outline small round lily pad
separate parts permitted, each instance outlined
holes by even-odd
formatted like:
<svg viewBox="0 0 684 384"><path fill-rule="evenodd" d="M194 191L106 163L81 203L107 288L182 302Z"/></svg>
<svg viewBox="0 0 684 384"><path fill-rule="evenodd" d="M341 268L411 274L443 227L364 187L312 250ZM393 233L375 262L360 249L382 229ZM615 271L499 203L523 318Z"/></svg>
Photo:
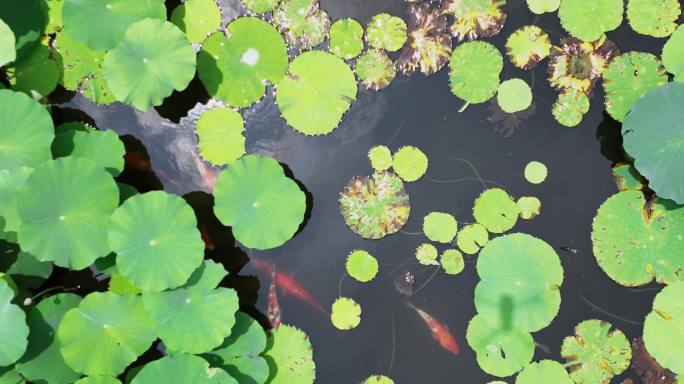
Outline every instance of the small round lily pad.
<svg viewBox="0 0 684 384"><path fill-rule="evenodd" d="M534 218L540 214L541 205L541 201L537 197L531 196L524 196L520 197L516 203L518 206L520 213L520 218L528 220Z"/></svg>
<svg viewBox="0 0 684 384"><path fill-rule="evenodd" d="M456 235L457 231L457 222L453 215L442 212L432 212L424 217L423 224L423 231L429 240L442 243L450 243Z"/></svg>
<svg viewBox="0 0 684 384"><path fill-rule="evenodd" d="M333 23L330 28L330 51L340 58L348 60L356 57L362 52L364 44L363 41L364 30L362 25L356 20L347 18L338 20Z"/></svg>
<svg viewBox="0 0 684 384"><path fill-rule="evenodd" d="M434 245L427 243L425 243L416 248L415 255L418 262L423 265L439 265L439 262L437 260L438 255L438 251Z"/></svg>
<svg viewBox="0 0 684 384"><path fill-rule="evenodd" d="M507 192L499 188L492 188L484 191L476 200L473 210L473 215L477 222L486 228L489 232L496 233L502 233L512 229L517 221L519 214L519 210L516 203Z"/></svg>
<svg viewBox="0 0 684 384"><path fill-rule="evenodd" d="M528 7L530 11L536 14L541 14L545 13L554 12L560 7L561 0L527 0Z"/></svg>
<svg viewBox="0 0 684 384"><path fill-rule="evenodd" d="M467 102L474 104L483 103L494 96L498 88L500 80L499 76L503 68L503 57L497 48L489 43L481 41L472 41L460 45L453 50L450 62L450 80L452 93Z"/></svg>
<svg viewBox="0 0 684 384"><path fill-rule="evenodd" d="M370 149L368 153L368 157L372 168L377 171L384 171L389 169L392 165L392 155L390 150L388 147L380 145L381 146L376 146Z"/></svg>
<svg viewBox="0 0 684 384"><path fill-rule="evenodd" d="M428 167L428 158L421 150L413 146L404 146L394 153L393 158L393 167L398 176L402 178L404 181L411 182L419 180L425 173Z"/></svg>
<svg viewBox="0 0 684 384"><path fill-rule="evenodd" d="M273 19L274 23L285 37L290 47L299 50L308 50L322 43L327 37L330 26L330 18L326 12L320 9L319 0L282 0L273 12Z"/></svg>
<svg viewBox="0 0 684 384"><path fill-rule="evenodd" d="M506 43L507 53L510 60L516 67L528 70L533 69L542 60L549 57L552 45L548 34L538 27L534 25L527 25L515 31L508 39Z"/></svg>
<svg viewBox="0 0 684 384"><path fill-rule="evenodd" d="M201 156L212 164L219 165L224 165L231 164L244 155L245 151L244 121L240 113L228 108L215 107L203 112L197 121L196 126L196 131L198 138L198 143Z"/></svg>
<svg viewBox="0 0 684 384"><path fill-rule="evenodd" d="M386 376L382 375L372 375L365 379L362 384L392 384L396 383L393 380Z"/></svg>
<svg viewBox="0 0 684 384"><path fill-rule="evenodd" d="M350 298L340 297L332 304L331 321L335 327L341 330L349 330L357 327L361 320L361 309L360 305Z"/></svg>
<svg viewBox="0 0 684 384"><path fill-rule="evenodd" d="M509 376L519 371L533 359L535 345L531 334L511 327L498 328L490 323L481 315L476 315L469 323L466 334L466 339L470 347L475 351L478 364L484 371L492 375L502 377Z"/></svg>
<svg viewBox="0 0 684 384"><path fill-rule="evenodd" d="M465 266L464 260L462 254L458 250L454 249L447 249L441 254L440 259L440 263L443 269L447 274L452 275L456 275L462 272Z"/></svg>
<svg viewBox="0 0 684 384"><path fill-rule="evenodd" d="M497 94L497 101L502 110L508 113L514 113L522 111L530 107L532 100L532 92L530 87L524 80L516 78L504 81L499 86Z"/></svg>
<svg viewBox="0 0 684 384"><path fill-rule="evenodd" d="M206 39L210 34L218 30L221 25L221 10L215 0L188 0L174 8L170 21L179 27L186 35L191 43L200 43Z"/></svg>
<svg viewBox="0 0 684 384"><path fill-rule="evenodd" d="M291 326L286 325L283 325L273 330L270 335L264 356L267 360L270 366L275 366L279 367L275 373L271 372L268 382L272 384L313 383L315 379L315 363L313 359L313 350L308 336L303 332Z"/></svg>
<svg viewBox="0 0 684 384"><path fill-rule="evenodd" d="M383 51L376 49L370 49L359 57L355 66L355 71L363 85L369 90L376 91L389 86L396 76L396 68L391 58Z"/></svg>
<svg viewBox="0 0 684 384"><path fill-rule="evenodd" d="M355 279L361 282L370 282L377 274L379 266L377 259L364 250L355 250L348 255L346 263L346 269L348 274Z"/></svg>
<svg viewBox="0 0 684 384"><path fill-rule="evenodd" d="M585 113L589 110L590 104L588 96L583 92L572 90L562 91L554 105L552 111L554 118L561 124L567 127L574 127L581 123L582 120Z"/></svg>
<svg viewBox="0 0 684 384"><path fill-rule="evenodd" d="M539 184L543 183L546 179L548 172L546 165L538 161L531 161L525 166L524 173L525 179L529 182L533 184Z"/></svg>
<svg viewBox="0 0 684 384"><path fill-rule="evenodd" d="M681 13L681 6L679 0L628 0L627 5L627 18L632 29L638 33L659 38L666 37L672 34L677 27L677 21Z"/></svg>
<svg viewBox="0 0 684 384"><path fill-rule="evenodd" d="M587 2L584 0L562 0L558 13L562 26L566 30L572 35L584 41L590 42L597 40L606 32L616 29L623 22L624 5L623 0L598 0Z"/></svg>
<svg viewBox="0 0 684 384"><path fill-rule="evenodd" d="M463 227L457 234L457 244L461 251L467 254L475 254L479 252L481 247L485 246L489 240L489 234L486 228L480 224L476 223L474 224L469 224Z"/></svg>
<svg viewBox="0 0 684 384"><path fill-rule="evenodd" d="M549 360L544 360L527 365L520 373L517 377L515 383L520 384L554 383L555 384L571 384L576 383L571 379L563 365L555 361Z"/></svg>
<svg viewBox="0 0 684 384"><path fill-rule="evenodd" d="M407 25L401 18L385 13L381 13L373 17L369 22L366 33L366 39L371 47L378 49L383 49L389 52L394 52L400 49L404 44L407 38Z"/></svg>

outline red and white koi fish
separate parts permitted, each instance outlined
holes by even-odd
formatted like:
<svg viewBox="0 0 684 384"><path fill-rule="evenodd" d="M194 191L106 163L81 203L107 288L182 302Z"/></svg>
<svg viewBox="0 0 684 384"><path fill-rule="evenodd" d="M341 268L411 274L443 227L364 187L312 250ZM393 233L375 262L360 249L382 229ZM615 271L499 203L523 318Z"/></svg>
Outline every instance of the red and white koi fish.
<svg viewBox="0 0 684 384"><path fill-rule="evenodd" d="M304 288L288 274L278 271L276 273L275 280L277 287L284 293L292 296L310 305L319 310L323 313L327 314L327 312L318 302L313 296L313 295ZM252 258L250 261L255 268L264 273L271 273L271 267L273 263L263 260Z"/></svg>
<svg viewBox="0 0 684 384"><path fill-rule="evenodd" d="M407 301L407 305L416 311L428 326L434 339L437 340L444 349L456 355L460 350L457 342L453 335L449 331L447 326L441 323L424 311L416 307L411 303Z"/></svg>
<svg viewBox="0 0 684 384"><path fill-rule="evenodd" d="M277 278L276 277L277 274L275 265L272 265L271 272L271 282L269 287L268 300L267 316L273 328L278 328L281 324L281 312L278 301L277 297L276 288L277 284L276 283Z"/></svg>

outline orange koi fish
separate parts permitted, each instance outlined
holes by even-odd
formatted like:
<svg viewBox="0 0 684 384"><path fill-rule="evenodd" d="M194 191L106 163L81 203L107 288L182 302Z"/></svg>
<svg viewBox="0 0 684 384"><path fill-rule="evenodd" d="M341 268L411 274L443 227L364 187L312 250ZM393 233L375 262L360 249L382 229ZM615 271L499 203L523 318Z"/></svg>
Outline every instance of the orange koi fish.
<svg viewBox="0 0 684 384"><path fill-rule="evenodd" d="M460 350L457 342L453 335L449 331L447 326L442 324L434 318L424 311L416 307L411 303L407 301L407 305L416 311L428 326L434 339L438 341L443 348L456 355Z"/></svg>
<svg viewBox="0 0 684 384"><path fill-rule="evenodd" d="M292 296L310 305L319 310L323 313L328 314L325 310L311 294L289 275L278 271L275 276L275 282L279 289L284 293ZM271 273L272 263L268 261L252 258L250 261L255 268L264 273Z"/></svg>
<svg viewBox="0 0 684 384"><path fill-rule="evenodd" d="M268 300L267 316L273 328L278 328L281 324L281 312L278 301L277 297L276 288L276 274L277 276L275 265L272 265L271 272L271 282L269 287Z"/></svg>

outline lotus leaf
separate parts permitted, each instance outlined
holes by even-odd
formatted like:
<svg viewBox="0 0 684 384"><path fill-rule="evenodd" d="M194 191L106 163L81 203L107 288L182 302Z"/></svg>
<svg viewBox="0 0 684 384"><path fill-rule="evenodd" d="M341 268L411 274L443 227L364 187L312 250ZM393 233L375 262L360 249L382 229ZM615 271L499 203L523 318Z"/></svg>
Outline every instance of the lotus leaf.
<svg viewBox="0 0 684 384"><path fill-rule="evenodd" d="M684 266L682 260L682 233L684 233L684 207L673 207L663 200L647 203L641 191L631 190L618 193L610 197L601 205L594 220L592 233L593 251L600 267L607 273L610 278L625 286L637 286L644 285L655 279L659 283L669 284L682 278L680 272Z"/></svg>
<svg viewBox="0 0 684 384"><path fill-rule="evenodd" d="M672 34L677 27L677 20L681 13L681 7L679 1L675 0L628 0L627 9L627 16L630 26L638 33L655 37L666 37Z"/></svg>
<svg viewBox="0 0 684 384"><path fill-rule="evenodd" d="M438 256L438 250L432 244L425 243L416 248L415 255L417 260L420 264L425 265L441 265L437 260Z"/></svg>
<svg viewBox="0 0 684 384"><path fill-rule="evenodd" d="M389 86L396 76L396 68L394 63L390 57L383 51L376 49L370 49L359 57L355 66L355 71L362 84L369 90L376 91Z"/></svg>
<svg viewBox="0 0 684 384"><path fill-rule="evenodd" d="M119 44L105 55L104 64L104 74L108 85L117 100L128 103L143 111L148 110L150 106L157 106L162 104L164 98L170 95L175 90L180 91L186 88L194 76L196 67L196 54L184 34L172 23L154 19L146 19L132 24Z"/></svg>
<svg viewBox="0 0 684 384"><path fill-rule="evenodd" d="M475 254L479 252L481 247L485 246L489 240L489 235L487 229L480 224L474 223L476 224L469 224L465 226L458 232L457 239L457 244L461 251L467 254Z"/></svg>
<svg viewBox="0 0 684 384"><path fill-rule="evenodd" d="M57 134L52 147L55 158L67 156L85 158L92 160L100 167L104 168L115 177L119 175L124 168L124 162L125 148L123 143L115 132L111 130L105 131L100 131L92 129L88 131L68 130Z"/></svg>
<svg viewBox="0 0 684 384"><path fill-rule="evenodd" d="M516 384L530 384L543 383L566 384L573 384L573 381L568 374L563 365L555 361L547 360L543 360L538 362L527 365L516 378Z"/></svg>
<svg viewBox="0 0 684 384"><path fill-rule="evenodd" d="M346 111L350 108L351 104L356 98L357 91L356 80L352 71L347 64L332 54L319 51L311 51L303 54L294 59L289 68L288 74L277 87L276 100L283 116L295 130L306 135L318 135L330 133L337 127Z"/></svg>
<svg viewBox="0 0 684 384"><path fill-rule="evenodd" d="M0 171L0 201L4 202L0 208L0 218L5 223L1 230L7 233L14 233L18 232L21 222L18 215L16 199L16 192L26 181L30 176L34 168L23 167L19 167L10 171L6 170Z"/></svg>
<svg viewBox="0 0 684 384"><path fill-rule="evenodd" d="M527 220L534 218L540 214L541 204L539 198L526 196L518 198L517 204L520 211L520 217Z"/></svg>
<svg viewBox="0 0 684 384"><path fill-rule="evenodd" d="M210 34L218 30L221 25L221 11L215 0L189 0L177 6L174 10L171 16L170 21L180 28L186 35L191 43L200 43L206 39Z"/></svg>
<svg viewBox="0 0 684 384"><path fill-rule="evenodd" d="M527 25L515 31L508 39L506 45L508 57L515 66L527 70L535 68L540 61L546 59L550 54L552 45L548 34L538 27L534 25Z"/></svg>
<svg viewBox="0 0 684 384"><path fill-rule="evenodd" d="M401 18L385 13L381 13L373 17L368 24L366 34L366 39L371 47L381 50L383 49L389 52L394 52L399 50L404 44L407 38L407 25Z"/></svg>
<svg viewBox="0 0 684 384"><path fill-rule="evenodd" d="M528 7L533 13L537 14L541 14L545 13L554 12L560 7L561 0L527 0Z"/></svg>
<svg viewBox="0 0 684 384"><path fill-rule="evenodd" d="M490 323L481 315L476 315L470 322L467 329L466 338L469 345L476 352L477 362L482 369L489 374L500 377L509 376L519 371L533 359L535 346L534 341L530 333L511 328L498 328Z"/></svg>
<svg viewBox="0 0 684 384"><path fill-rule="evenodd" d="M92 376L88 377L85 377L74 382L74 384L121 384L121 381L113 377L107 376Z"/></svg>
<svg viewBox="0 0 684 384"><path fill-rule="evenodd" d="M266 90L265 81L276 84L283 79L288 63L287 48L283 39L275 28L265 21L255 17L240 17L230 23L227 27L228 37L222 32L213 33L204 43L198 57L198 73L209 94L231 106L241 108L250 106L264 96Z"/></svg>
<svg viewBox="0 0 684 384"><path fill-rule="evenodd" d="M515 78L504 81L499 86L497 94L497 102L503 111L509 113L515 113L528 109L532 103L532 92L528 84L522 79Z"/></svg>
<svg viewBox="0 0 684 384"><path fill-rule="evenodd" d="M614 58L603 73L603 84L606 94L605 103L607 112L618 121L623 121L636 101L651 90L659 87L668 82L667 74L659 59L654 54L639 52L629 52Z"/></svg>
<svg viewBox="0 0 684 384"><path fill-rule="evenodd" d="M0 269L5 271L8 282L14 283L23 289L34 289L40 287L50 276L54 269L52 263L48 262L43 262L36 260L34 256L25 252L21 252L17 245L4 242L0 245L3 255L0 261ZM24 299L24 297L18 297L17 300ZM25 294L20 291L19 294Z"/></svg>
<svg viewBox="0 0 684 384"><path fill-rule="evenodd" d="M202 157L211 163L217 165L223 165L230 164L234 162L245 154L244 120L240 114L228 108L215 107L203 112L196 123L196 132L198 137L200 153Z"/></svg>
<svg viewBox="0 0 684 384"><path fill-rule="evenodd" d="M12 62L16 59L16 48L15 46L16 42L15 37L13 32L10 28L5 22L0 19L0 67Z"/></svg>
<svg viewBox="0 0 684 384"><path fill-rule="evenodd" d="M273 19L275 24L285 37L290 47L301 50L308 50L320 44L326 39L330 25L330 19L327 13L320 9L319 0L282 0L273 13Z"/></svg>
<svg viewBox="0 0 684 384"><path fill-rule="evenodd" d="M473 210L473 215L476 221L483 226L490 232L495 233L503 233L513 228L518 219L519 211L516 203L507 192L499 188L492 188L484 191L476 200Z"/></svg>
<svg viewBox="0 0 684 384"><path fill-rule="evenodd" d="M419 149L412 146L404 146L394 153L393 158L393 167L398 176L402 178L404 181L411 182L419 180L425 173L428 167L428 157Z"/></svg>
<svg viewBox="0 0 684 384"><path fill-rule="evenodd" d="M442 69L449 60L452 50L452 43L448 28L447 16L442 13L440 9L434 7L428 3L420 3L418 4L409 4L408 9L409 18L408 31L408 40L397 62L397 68L406 75L410 75L419 69L424 75L431 75Z"/></svg>
<svg viewBox="0 0 684 384"><path fill-rule="evenodd" d="M612 172L617 186L619 191L632 190L641 190L644 186L643 178L634 168L634 167L628 164L620 164L613 167Z"/></svg>
<svg viewBox="0 0 684 384"><path fill-rule="evenodd" d="M123 275L117 272L116 272L111 275L109 282L108 291L117 294L121 295L126 294L130 294L137 295L143 292L137 287L127 278Z"/></svg>
<svg viewBox="0 0 684 384"><path fill-rule="evenodd" d="M448 243L452 242L457 232L457 222L452 214L440 212L432 212L423 218L423 231L429 240L442 243Z"/></svg>
<svg viewBox="0 0 684 384"><path fill-rule="evenodd" d="M493 97L497 90L500 81L499 77L503 67L503 58L497 48L490 43L478 41L463 43L453 51L450 61L450 80L452 93L464 100L472 104L482 103Z"/></svg>
<svg viewBox="0 0 684 384"><path fill-rule="evenodd" d="M2 349L0 349L0 366L7 366L12 364L19 359L23 355L27 348L27 338L29 334L29 329L26 323L26 316L19 306L11 303L14 297L14 291L5 280L0 279L0 323L3 325L0 328L0 345L2 345Z"/></svg>
<svg viewBox="0 0 684 384"><path fill-rule="evenodd" d="M681 299L684 294L684 282L678 281L666 287L656 295L653 305L653 310L647 316L644 323L643 337L646 349L657 361L662 366L679 375L684 374L684 354L681 349L684 344L684 303Z"/></svg>
<svg viewBox="0 0 684 384"><path fill-rule="evenodd" d="M440 263L445 272L450 275L456 275L462 272L465 266L464 260L462 254L458 250L452 249L447 249L441 254L440 259Z"/></svg>
<svg viewBox="0 0 684 384"><path fill-rule="evenodd" d="M391 379L389 377L382 375L372 375L364 380L362 384L394 384L395 382Z"/></svg>
<svg viewBox="0 0 684 384"><path fill-rule="evenodd" d="M346 269L348 274L355 279L361 282L369 282L377 275L379 266L377 259L364 250L355 250L348 255L346 263Z"/></svg>
<svg viewBox="0 0 684 384"><path fill-rule="evenodd" d="M268 380L269 384L287 384L296 383L309 384L314 382L315 376L315 364L313 358L313 353L310 341L307 335L303 332L293 327L286 325L282 325L273 331L268 340L265 356L271 367L278 367L271 370L271 375Z"/></svg>
<svg viewBox="0 0 684 384"><path fill-rule="evenodd" d="M44 163L35 170L17 193L16 200L21 225L18 232L18 239L23 251L31 253L40 261L51 261L62 267L79 270L91 265L97 258L105 256L110 252L106 230L108 218L117 207L119 200L118 188L111 175L91 160L83 158L66 157Z"/></svg>
<svg viewBox="0 0 684 384"><path fill-rule="evenodd" d="M588 96L583 92L576 90L565 90L559 95L558 99L554 104L552 112L556 120L561 124L567 127L572 127L576 126L581 122L584 115L589 110L590 104Z"/></svg>
<svg viewBox="0 0 684 384"><path fill-rule="evenodd" d="M21 60L16 61L13 66L7 68L7 72L10 84L14 90L23 92L35 98L41 98L46 96L54 91L59 81L61 75L59 66L45 42L38 44Z"/></svg>
<svg viewBox="0 0 684 384"><path fill-rule="evenodd" d="M350 298L340 297L332 304L331 317L331 321L335 327L341 330L349 330L357 327L361 320L361 309L360 305Z"/></svg>
<svg viewBox="0 0 684 384"><path fill-rule="evenodd" d="M156 337L155 324L145 312L141 297L132 295L118 295L107 292L94 292L85 297L78 306L67 311L59 325L57 332L62 357L73 370L88 375L118 375L150 346Z"/></svg>
<svg viewBox="0 0 684 384"><path fill-rule="evenodd" d="M409 198L404 189L404 185L400 178L389 172L375 172L371 177L354 177L340 194L339 205L346 225L356 233L365 238L372 239L379 239L387 235L396 233L405 225L408 220L410 212Z"/></svg>
<svg viewBox="0 0 684 384"><path fill-rule="evenodd" d="M545 181L548 174L548 171L546 165L538 161L530 161L526 166L524 172L524 176L527 181L533 184L539 184Z"/></svg>
<svg viewBox="0 0 684 384"><path fill-rule="evenodd" d="M330 51L338 57L344 59L351 59L356 57L363 51L363 37L364 33L363 26L356 20L347 18L338 20L331 25L330 32Z"/></svg>
<svg viewBox="0 0 684 384"><path fill-rule="evenodd" d="M275 248L283 244L295 234L303 220L306 207L306 197L295 181L286 176L281 165L272 158L253 155L247 155L238 160L219 174L214 191L215 197L215 214L224 225L231 226L233 234L242 244L250 248L263 249Z"/></svg>
<svg viewBox="0 0 684 384"><path fill-rule="evenodd" d="M490 241L481 251L477 263L477 270L481 279L475 290L475 305L478 313L494 326L506 329L518 329L522 331L534 332L544 328L555 318L560 306L560 287L563 281L563 270L558 256L552 247L542 240L529 235L517 233L498 237Z"/></svg>
<svg viewBox="0 0 684 384"><path fill-rule="evenodd" d="M548 69L550 86L562 91L576 91L582 93L590 94L596 82L600 78L611 59L618 54L618 50L614 43L607 39L602 39L595 42L586 42L573 38L563 39L562 48L553 52L550 59Z"/></svg>
<svg viewBox="0 0 684 384"><path fill-rule="evenodd" d="M451 34L460 41L466 39L473 40L482 37L490 37L499 33L503 27L507 17L501 7L506 4L506 0L448 0L442 4L442 12L449 15L455 19L451 27Z"/></svg>
<svg viewBox="0 0 684 384"><path fill-rule="evenodd" d="M274 9L278 4L281 0L242 0L242 3L246 9L252 12L257 13L265 13L270 11Z"/></svg>
<svg viewBox="0 0 684 384"><path fill-rule="evenodd" d="M62 18L62 11L64 0L45 0L41 5L48 17L48 22L44 32L46 34L52 34L57 33L61 31L63 27Z"/></svg>
<svg viewBox="0 0 684 384"><path fill-rule="evenodd" d="M369 160L372 168L377 171L384 171L389 169L392 165L392 155L390 150L388 147L380 145L374 147L369 150L368 155Z"/></svg>
<svg viewBox="0 0 684 384"><path fill-rule="evenodd" d="M632 367L636 374L640 376L645 383L655 379L662 382L662 384L673 384L677 383L677 376L671 371L661 366L649 353L646 348L642 339L639 338L632 341L632 352L633 356L632 361Z"/></svg>
<svg viewBox="0 0 684 384"><path fill-rule="evenodd" d="M210 367L208 362L197 356L185 354L174 354L151 362L145 365L135 376L132 380L130 384L156 384L160 383L171 384L184 384L188 383L199 384L238 384L238 381L233 378L226 372L219 368L214 368Z"/></svg>
<svg viewBox="0 0 684 384"><path fill-rule="evenodd" d="M668 72L674 75L675 81L684 82L684 27L680 26L671 36L665 44L662 53L662 60L664 65Z"/></svg>
<svg viewBox="0 0 684 384"><path fill-rule="evenodd" d="M0 18L12 31L15 38L16 59L20 60L29 55L32 50L41 37L47 21L45 17L45 13L42 8L40 0L25 0L21 1L11 0L0 0Z"/></svg>
<svg viewBox="0 0 684 384"><path fill-rule="evenodd" d="M597 0L589 2L582 0L562 0L558 13L562 26L566 30L572 35L584 41L590 42L597 40L606 32L614 30L622 23L624 8L623 0Z"/></svg>
<svg viewBox="0 0 684 384"><path fill-rule="evenodd" d="M678 83L670 83L651 91L639 99L634 105L631 112L626 118L622 127L623 145L625 150L634 160L635 167L649 182L649 187L655 191L659 197L670 199L680 203L684 203L684 175L680 171L684 165L684 159L681 155L680 150L684 144L684 134L681 128L684 111L679 105L679 101L684 97L684 84Z"/></svg>
<svg viewBox="0 0 684 384"><path fill-rule="evenodd" d="M611 324L598 320L586 320L577 325L574 336L569 336L564 339L561 349L561 356L568 361L567 365L572 379L576 383L610 383L612 377L623 372L629 367L632 354L630 343L621 331L613 328Z"/></svg>

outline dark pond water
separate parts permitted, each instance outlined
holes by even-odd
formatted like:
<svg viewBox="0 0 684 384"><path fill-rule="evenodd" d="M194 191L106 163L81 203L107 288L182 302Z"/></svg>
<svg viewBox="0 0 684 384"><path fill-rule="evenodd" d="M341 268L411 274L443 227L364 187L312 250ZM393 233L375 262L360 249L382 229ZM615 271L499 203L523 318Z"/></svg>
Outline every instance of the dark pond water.
<svg viewBox="0 0 684 384"><path fill-rule="evenodd" d="M435 181L475 177L464 159L470 162L484 178L502 185L514 196L535 195L542 201L542 215L530 221L519 221L514 230L541 238L558 250L565 272L560 313L550 327L533 335L536 342L545 347L536 350L535 359L559 359L560 344L578 322L591 317L608 320L625 332L630 339L637 337L656 290L629 290L609 280L597 266L590 247L591 222L599 205L616 190L611 173L611 164L620 158L619 125L604 114L602 87L596 86L592 106L581 125L571 129L560 126L549 112L557 94L547 85L544 62L533 72L517 70L507 61L501 79L520 77L533 84L535 114L512 129L502 122L494 123L489 104L471 106L459 114L462 102L450 94L447 68L433 76L399 77L389 88L376 93L360 90L358 99L335 132L324 137L304 137L287 127L270 95L245 113L248 152L272 156L288 166L294 177L304 185L310 196L310 217L297 236L280 248L264 252L249 251L233 241L229 229L220 226L211 213L210 181L214 170L198 160L192 123L204 107L193 105L208 101L196 80L188 91L173 96L160 108L143 114L121 104L97 108L78 95L54 112L60 119L69 120L85 112L100 129L112 129L124 136L131 160L120 179L144 190L163 188L186 197L197 210L201 225L205 226L217 247L207 255L228 265L232 274L227 284L239 288L244 309L264 322L269 279L247 262L249 257L273 261L281 272L289 272L327 308L340 295L338 283L345 273L345 257L352 249L366 249L381 261L380 275L368 285L345 278L341 286L342 295L355 298L364 310L359 328L345 332L335 330L326 314L290 296L279 295L284 322L305 330L311 336L317 368L317 383L357 383L370 374L385 373L400 383L484 383L493 379L481 371L464 338L467 324L474 314L473 291L478 279L471 257L463 273L454 277L440 272L411 301L448 325L462 348L457 357L443 350L432 337L423 322L391 286L395 277L408 271L418 275L417 285L424 283L434 270L414 264L414 250L426 238L402 233L377 241L364 240L345 227L337 205L338 194L352 177L372 173L365 154L373 145L384 144L392 149L411 144L423 150L431 160L426 179L406 184L413 210L405 232L420 231L423 215L435 210L453 213L461 223L470 222L473 202L483 188L477 180L443 184ZM536 17L527 10L524 0L511 0L507 6L508 20L502 32L491 40L503 53L506 36L522 25L535 23L548 32L556 46L565 35L554 13ZM383 11L404 16L404 1L321 0L321 6L335 19L352 16L365 25L372 16ZM637 50L660 54L662 40L639 37L626 24L608 35L622 51ZM533 159L546 163L550 173L546 182L537 186L527 183L522 176L524 165ZM240 11L237 1L222 1L225 15L236 16ZM582 297L601 308L636 323L626 322L594 309ZM573 247L578 253L563 251L561 247ZM172 121L188 114L178 124ZM614 380L620 383L628 374Z"/></svg>

